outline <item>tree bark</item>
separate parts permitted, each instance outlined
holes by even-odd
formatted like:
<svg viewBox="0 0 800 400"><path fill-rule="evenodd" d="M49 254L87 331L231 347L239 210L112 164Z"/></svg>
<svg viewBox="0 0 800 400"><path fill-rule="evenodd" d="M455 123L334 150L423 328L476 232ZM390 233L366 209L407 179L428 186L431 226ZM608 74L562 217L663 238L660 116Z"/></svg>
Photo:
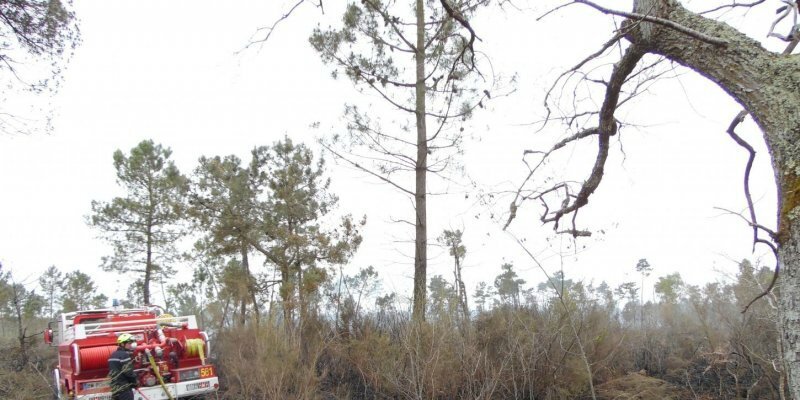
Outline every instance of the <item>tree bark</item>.
<svg viewBox="0 0 800 400"><path fill-rule="evenodd" d="M245 297L240 297L239 300L240 304L239 315L239 324L240 326L244 326L246 322L246 305L247 303Z"/></svg>
<svg viewBox="0 0 800 400"><path fill-rule="evenodd" d="M791 220L791 233L788 240L779 247L780 264L782 269L779 303L779 320L783 333L783 358L791 398L800 399L800 272L800 247L800 220Z"/></svg>
<svg viewBox="0 0 800 400"><path fill-rule="evenodd" d="M155 225L153 219L155 214L156 204L154 190L153 176L148 171L146 180L148 205L146 217L145 233L146 239L146 251L145 274L143 284L143 297L144 305L150 305L150 281L152 280L153 264L153 245L154 234L153 229Z"/></svg>
<svg viewBox="0 0 800 400"><path fill-rule="evenodd" d="M298 261L295 266L297 270L297 277L298 281L297 286L299 312L298 329L300 344L300 360L303 365L307 365L309 360L309 343L308 339L309 335L308 328L309 330L308 319L308 313L304 290L302 265Z"/></svg>
<svg viewBox="0 0 800 400"><path fill-rule="evenodd" d="M453 246L453 252L457 255L454 255L454 267L455 287L463 316L463 325L465 329L468 325L468 322L470 318L466 289L461 275L461 259L458 255L457 245Z"/></svg>
<svg viewBox="0 0 800 400"><path fill-rule="evenodd" d="M260 308L257 299L257 290L255 282L255 277L253 277L249 268L248 243L246 240L242 240L240 252L241 252L242 264L245 274L245 278L247 281L247 290L253 305L254 320L257 325L260 323ZM244 309L246 302L243 298L242 313L244 319Z"/></svg>
<svg viewBox="0 0 800 400"><path fill-rule="evenodd" d="M294 289L292 286L290 274L290 269L288 264L282 264L280 267L282 281L279 290L281 298L283 311L284 327L287 334L291 332L293 321L293 309L292 305Z"/></svg>
<svg viewBox="0 0 800 400"><path fill-rule="evenodd" d="M416 214L415 231L414 288L413 293L413 304L412 321L421 322L425 320L426 298L427 243L426 188L428 144L427 140L426 117L425 58L425 4L423 0L416 0L416 26L417 36L415 53L416 69L416 85L415 102L417 137L417 155L415 173L416 182L415 191L415 210Z"/></svg>
<svg viewBox="0 0 800 400"><path fill-rule="evenodd" d="M146 235L146 252L145 273L143 283L143 300L145 306L150 304L150 290L149 290L152 272L152 236L151 225L148 224Z"/></svg>
<svg viewBox="0 0 800 400"><path fill-rule="evenodd" d="M625 37L650 53L662 55L691 69L714 82L746 109L761 129L772 160L778 194L777 234L775 238L777 244L781 274L779 313L779 322L783 332L784 363L788 379L788 388L792 398L800 399L800 217L800 121L800 55L784 55L767 51L759 43L724 23L705 18L684 8L674 0L639 0L634 3L634 12L655 16L675 22L683 26L727 41L727 45L714 45L658 24L627 21L624 28L631 28Z"/></svg>

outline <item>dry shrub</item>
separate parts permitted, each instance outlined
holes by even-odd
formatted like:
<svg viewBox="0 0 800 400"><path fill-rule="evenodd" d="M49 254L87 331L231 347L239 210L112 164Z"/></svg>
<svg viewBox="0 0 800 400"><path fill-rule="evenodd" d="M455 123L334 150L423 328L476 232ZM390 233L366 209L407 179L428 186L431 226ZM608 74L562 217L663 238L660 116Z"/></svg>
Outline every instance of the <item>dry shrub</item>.
<svg viewBox="0 0 800 400"><path fill-rule="evenodd" d="M451 320L439 320L424 324L416 324L405 322L388 330L365 329L358 335L351 335L345 340L330 340L323 357L328 380L337 383L340 395L346 394L347 398L366 399L459 399L463 398L480 399L491 399L496 385L492 380L491 366L486 361L485 353L477 352L475 343L460 333Z"/></svg>
<svg viewBox="0 0 800 400"><path fill-rule="evenodd" d="M530 398L554 399L579 398L588 394L588 377L583 359L575 355L576 349L574 335L568 335L566 330L550 329L550 322L558 324L558 317L551 321L531 310L498 309L481 315L475 322L466 326L453 318L440 316L424 324L414 324L398 318L398 323L391 327L382 324L380 330L366 318L362 322L362 326L346 336L338 336L329 340L321 357L321 370L325 371L325 389L336 387L336 397L364 399L485 399ZM607 357L609 350L599 350L599 354ZM612 339L597 340L608 348L605 342Z"/></svg>
<svg viewBox="0 0 800 400"><path fill-rule="evenodd" d="M645 376L638 373L631 373L610 381L598 387L598 400L611 399L646 400L652 399L675 400L693 398L692 394L684 388L674 385L662 380Z"/></svg>
<svg viewBox="0 0 800 400"><path fill-rule="evenodd" d="M688 393L697 398L732 398L749 394L750 398L777 398L776 374L755 364L746 364L743 357L726 357L712 366L699 351L707 338L693 333L688 322L646 326L644 330L618 320L615 307L586 307L569 303L569 313L561 303L517 307L498 307L481 313L467 323L448 313L431 315L426 324L411 323L405 314L364 314L344 324L317 319L304 334L306 346L300 346L297 333L287 334L282 328L269 325L229 329L220 335L216 348L225 397L231 399L486 399L534 398L545 399L591 399L590 382L594 385L598 398L681 398ZM629 371L641 371L650 376L628 376ZM300 362L303 347L309 350L305 362ZM753 348L754 344L748 342L744 350Z"/></svg>
<svg viewBox="0 0 800 400"><path fill-rule="evenodd" d="M578 339L585 350L594 370L606 371L605 375L614 368L597 360L614 360L610 355L615 347L613 336L589 330L588 324L576 320L577 325L582 327L576 336L564 315L548 311L541 312L535 309L500 308L481 315L475 322L478 350L486 352L495 369L502 372L499 377L499 386L496 392L497 398L530 398L553 399L581 398L589 394L589 377L582 355L579 351Z"/></svg>
<svg viewBox="0 0 800 400"><path fill-rule="evenodd" d="M227 329L219 334L215 350L216 362L224 391L224 399L316 399L317 375L313 366L304 365L300 360L301 349L296 339L282 329L273 325L266 324L258 327L249 326Z"/></svg>
<svg viewBox="0 0 800 400"><path fill-rule="evenodd" d="M32 344L27 350L27 363L22 363L23 358L17 341L7 341L0 343L0 399L17 400L48 399L53 397L52 378L52 371L55 365L57 357L55 349L41 343Z"/></svg>

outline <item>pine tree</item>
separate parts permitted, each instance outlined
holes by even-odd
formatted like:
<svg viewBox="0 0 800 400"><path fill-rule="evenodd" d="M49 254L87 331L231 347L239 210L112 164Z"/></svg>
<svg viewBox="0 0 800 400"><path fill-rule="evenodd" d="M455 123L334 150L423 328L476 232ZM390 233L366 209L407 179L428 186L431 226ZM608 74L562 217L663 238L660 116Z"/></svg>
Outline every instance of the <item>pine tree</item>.
<svg viewBox="0 0 800 400"><path fill-rule="evenodd" d="M428 227L427 210L430 177L450 172L461 149L465 120L490 97L489 87L479 88L474 45L475 35L466 19L488 0L459 0L440 3L432 0L398 1L363 0L346 5L341 29L316 29L309 40L324 62L336 67L335 77L342 72L360 89L366 89L377 94L396 112L397 117L389 127L369 112L347 104L348 132L347 141L325 145L335 156L391 185L413 199L415 235L414 258L413 320L424 321L426 305ZM430 130L428 122L434 123Z"/></svg>
<svg viewBox="0 0 800 400"><path fill-rule="evenodd" d="M301 337L306 333L303 325L309 315L309 296L315 294L327 277L323 265L343 264L350 258L361 243L359 228L365 221L355 222L350 215L342 217L334 227L328 228L331 223L329 215L335 207L339 199L329 191L330 179L325 177L324 158L315 161L312 151L304 145L295 143L288 137L270 147L260 147L255 150L251 171L265 181L267 189L266 200L260 204L260 232L266 241L253 244L281 274L280 296L283 308L284 324L289 328L293 323L295 310L299 310L298 324Z"/></svg>
<svg viewBox="0 0 800 400"><path fill-rule="evenodd" d="M62 307L62 312L68 312L98 308L102 308L106 304L108 299L105 295L97 293L98 288L90 276L80 271L74 271L64 275L64 280L59 287L62 294L60 300Z"/></svg>
<svg viewBox="0 0 800 400"><path fill-rule="evenodd" d="M151 304L151 283L155 280L162 280L171 273L170 263L177 257L175 242L182 234L180 222L183 215L184 199L188 187L187 181L170 159L171 150L155 144L150 140L145 140L132 149L127 156L118 149L113 156L113 163L117 176L117 182L126 192L125 197L117 197L108 202L92 201L92 214L88 219L89 224L100 231L101 236L113 247L113 254L104 258L101 266L104 270L120 273L134 272L142 276L142 303Z"/></svg>
<svg viewBox="0 0 800 400"><path fill-rule="evenodd" d="M63 274L56 266L51 266L39 277L39 284L46 302L45 305L44 313L47 318L52 318L59 306L60 294L60 289L63 279Z"/></svg>
<svg viewBox="0 0 800 400"><path fill-rule="evenodd" d="M265 189L263 180L242 165L241 159L231 155L224 157L200 157L199 165L195 170L190 199L189 213L198 228L206 233L207 237L203 242L203 251L207 251L214 256L239 256L238 261L228 273L236 272L241 278L245 290L227 290L229 294L235 293L239 306L239 322L244 325L248 302L252 305L256 324L260 319L260 310L256 278L250 267L249 255L254 243L261 242L259 227L261 223L258 207L258 197Z"/></svg>

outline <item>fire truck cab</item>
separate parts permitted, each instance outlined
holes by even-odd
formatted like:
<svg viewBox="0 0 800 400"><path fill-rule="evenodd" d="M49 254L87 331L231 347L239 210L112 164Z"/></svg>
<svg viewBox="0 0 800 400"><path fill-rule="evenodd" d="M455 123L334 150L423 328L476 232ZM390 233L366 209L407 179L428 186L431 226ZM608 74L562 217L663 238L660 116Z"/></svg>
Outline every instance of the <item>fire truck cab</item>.
<svg viewBox="0 0 800 400"><path fill-rule="evenodd" d="M211 345L205 332L199 330L194 316L174 317L168 314L162 314L158 307L149 307L134 309L115 309L86 310L61 314L57 321L52 321L44 333L46 343L58 347L58 365L53 371L55 392L59 400L111 400L111 394L108 377L108 358L117 347L116 338L123 333L131 334L137 340L137 346L132 355L138 382L134 392L134 400L167 400L191 397L216 396L219 385L215 367L207 362Z"/></svg>

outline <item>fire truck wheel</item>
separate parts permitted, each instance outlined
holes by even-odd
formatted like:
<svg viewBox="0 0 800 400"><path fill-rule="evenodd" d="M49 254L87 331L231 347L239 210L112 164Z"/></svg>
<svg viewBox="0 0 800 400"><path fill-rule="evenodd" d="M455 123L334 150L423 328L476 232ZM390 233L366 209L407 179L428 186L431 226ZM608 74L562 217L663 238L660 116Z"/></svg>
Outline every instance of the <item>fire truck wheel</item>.
<svg viewBox="0 0 800 400"><path fill-rule="evenodd" d="M52 398L55 400L64 400L67 398L62 395L60 385L60 372L56 367L53 371L53 381L51 385Z"/></svg>
<svg viewBox="0 0 800 400"><path fill-rule="evenodd" d="M70 399L67 395L63 394L53 393L52 399L55 400L70 400Z"/></svg>

